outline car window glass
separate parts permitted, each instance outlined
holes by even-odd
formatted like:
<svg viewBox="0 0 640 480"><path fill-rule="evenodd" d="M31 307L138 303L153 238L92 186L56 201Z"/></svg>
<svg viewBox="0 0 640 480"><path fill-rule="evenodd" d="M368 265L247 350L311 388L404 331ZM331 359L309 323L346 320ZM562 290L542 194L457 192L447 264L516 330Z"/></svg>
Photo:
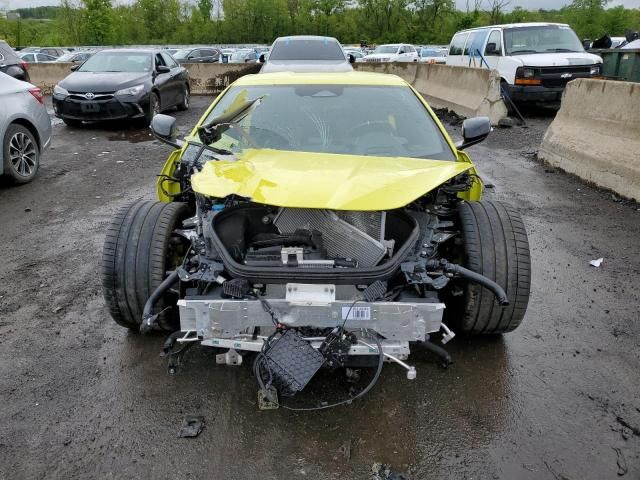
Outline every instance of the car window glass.
<svg viewBox="0 0 640 480"><path fill-rule="evenodd" d="M201 52L202 56L207 57L212 57L216 55L216 51L215 50L207 49L203 49L205 50L201 50Z"/></svg>
<svg viewBox="0 0 640 480"><path fill-rule="evenodd" d="M462 52L468 33L459 33L454 36L451 42L449 51L449 55L462 55Z"/></svg>
<svg viewBox="0 0 640 480"><path fill-rule="evenodd" d="M92 56L85 62L81 66L77 71L92 72L147 72L151 71L152 65L152 57L149 53L139 52L128 52L99 52Z"/></svg>
<svg viewBox="0 0 640 480"><path fill-rule="evenodd" d="M162 56L159 53L155 55L155 57L156 67L161 66L166 66L166 65Z"/></svg>
<svg viewBox="0 0 640 480"><path fill-rule="evenodd" d="M33 62L34 60L34 54L27 54L22 57L23 59L24 60L28 62Z"/></svg>
<svg viewBox="0 0 640 480"><path fill-rule="evenodd" d="M166 53L163 52L162 55L163 59L165 62L165 64L171 68L175 68L179 65L171 58L171 56Z"/></svg>
<svg viewBox="0 0 640 480"><path fill-rule="evenodd" d="M269 56L269 60L322 60L326 61L337 60L345 60L344 54L339 44L335 41L327 39L299 39L291 40L286 38L276 42Z"/></svg>
<svg viewBox="0 0 640 480"><path fill-rule="evenodd" d="M284 85L272 86L233 87L215 106L204 123L224 113L228 107L243 97L250 100L262 97L262 103L240 122L239 126L258 147L282 150L340 154L392 157L408 157L455 161L456 157L427 110L410 88L397 86L325 85ZM235 129L231 129L223 136L225 147L237 153L250 146L245 137Z"/></svg>
<svg viewBox="0 0 640 480"><path fill-rule="evenodd" d="M487 46L491 43L495 44L495 52L500 53L502 48L501 35L501 31L497 30L495 30L491 32L487 41ZM485 48L485 53L487 53L486 49Z"/></svg>
<svg viewBox="0 0 640 480"><path fill-rule="evenodd" d="M49 61L52 58L48 55L44 54L37 54L37 60L43 62Z"/></svg>
<svg viewBox="0 0 640 480"><path fill-rule="evenodd" d="M201 52L201 50L193 50L188 54L187 58L199 58L203 56Z"/></svg>

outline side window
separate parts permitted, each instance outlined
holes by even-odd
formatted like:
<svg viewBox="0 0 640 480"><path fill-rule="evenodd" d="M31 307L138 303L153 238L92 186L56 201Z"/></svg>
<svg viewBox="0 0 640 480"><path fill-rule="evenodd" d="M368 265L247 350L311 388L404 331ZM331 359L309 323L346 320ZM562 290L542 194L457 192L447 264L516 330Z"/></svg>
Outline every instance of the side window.
<svg viewBox="0 0 640 480"><path fill-rule="evenodd" d="M457 33L453 38L451 42L449 51L449 55L462 55L464 45L467 37L468 37L469 33Z"/></svg>
<svg viewBox="0 0 640 480"><path fill-rule="evenodd" d="M200 51L203 57L211 57L215 56L216 52L213 50L209 49L205 49Z"/></svg>
<svg viewBox="0 0 640 480"><path fill-rule="evenodd" d="M159 53L155 55L155 59L156 67L161 66L166 66L164 61L161 55Z"/></svg>
<svg viewBox="0 0 640 480"><path fill-rule="evenodd" d="M471 50L472 50L472 45L477 37L478 31L471 31L469 35L465 44L464 50L463 51L463 55L469 55Z"/></svg>
<svg viewBox="0 0 640 480"><path fill-rule="evenodd" d="M199 58L203 56L201 50L194 50L190 52L187 57L188 59L190 58L194 59Z"/></svg>
<svg viewBox="0 0 640 480"><path fill-rule="evenodd" d="M34 60L34 55L32 54L28 54L23 56L23 60L27 62L33 62Z"/></svg>
<svg viewBox="0 0 640 480"><path fill-rule="evenodd" d="M40 62L44 62L49 61L50 58L49 55L43 54L37 54L37 60Z"/></svg>
<svg viewBox="0 0 640 480"><path fill-rule="evenodd" d="M489 36L485 50L485 55L502 55L502 47L501 30L493 30Z"/></svg>
<svg viewBox="0 0 640 480"><path fill-rule="evenodd" d="M414 47L409 45L407 47L406 45L407 53L415 53L416 51Z"/></svg>
<svg viewBox="0 0 640 480"><path fill-rule="evenodd" d="M166 65L170 67L170 68L174 68L178 67L177 63L171 57L171 56L163 52L162 54L161 54Z"/></svg>

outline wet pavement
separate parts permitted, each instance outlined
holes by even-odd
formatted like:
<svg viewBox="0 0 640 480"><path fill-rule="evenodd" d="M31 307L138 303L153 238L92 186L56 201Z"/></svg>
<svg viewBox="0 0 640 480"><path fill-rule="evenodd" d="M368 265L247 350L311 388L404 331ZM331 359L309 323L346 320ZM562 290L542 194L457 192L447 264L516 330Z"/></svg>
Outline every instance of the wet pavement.
<svg viewBox="0 0 640 480"><path fill-rule="evenodd" d="M359 479L386 478L379 463L412 479L640 479L640 418L639 353L640 261L638 251L640 208L535 161L535 152L551 115L531 114L528 128L497 129L488 141L469 150L486 182L492 184L486 196L515 204L525 219L532 251L533 282L531 303L521 328L501 338L455 339L447 347L456 364L444 371L426 351L411 356L419 378L408 381L403 370L388 364L372 393L350 406L318 413L258 412L250 367L216 367L214 351L193 349L176 376L169 376L159 354L163 338L132 335L110 320L102 299L99 268L104 230L116 209L138 198L153 198L155 177L170 150L140 129L100 125L73 129L56 122L52 147L46 154L37 180L23 187L0 185L0 240L4 261L0 267L0 478L84 478ZM300 405L345 397L352 385L323 373L294 402ZM183 135L209 104L210 98L194 97L191 111L175 113ZM204 415L206 426L198 438L176 438L183 418L188 415ZM600 268L589 267L590 259L605 258Z"/></svg>

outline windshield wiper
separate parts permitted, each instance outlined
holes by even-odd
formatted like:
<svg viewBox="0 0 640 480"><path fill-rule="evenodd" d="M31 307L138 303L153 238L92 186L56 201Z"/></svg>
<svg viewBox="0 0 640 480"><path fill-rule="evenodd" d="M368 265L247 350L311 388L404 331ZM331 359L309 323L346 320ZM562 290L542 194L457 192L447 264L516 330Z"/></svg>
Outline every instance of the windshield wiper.
<svg viewBox="0 0 640 480"><path fill-rule="evenodd" d="M536 50L528 49L522 49L518 50L515 50L510 52L510 54L527 53L540 53Z"/></svg>
<svg viewBox="0 0 640 480"><path fill-rule="evenodd" d="M546 49L546 51L555 52L568 52L576 53L580 52L575 50L564 48L553 48L551 49Z"/></svg>
<svg viewBox="0 0 640 480"><path fill-rule="evenodd" d="M205 124L201 125L198 129L198 136L203 143L209 145L220 140L223 133L249 115L253 110L259 106L264 96L260 96L254 100L243 102L232 110L214 118Z"/></svg>

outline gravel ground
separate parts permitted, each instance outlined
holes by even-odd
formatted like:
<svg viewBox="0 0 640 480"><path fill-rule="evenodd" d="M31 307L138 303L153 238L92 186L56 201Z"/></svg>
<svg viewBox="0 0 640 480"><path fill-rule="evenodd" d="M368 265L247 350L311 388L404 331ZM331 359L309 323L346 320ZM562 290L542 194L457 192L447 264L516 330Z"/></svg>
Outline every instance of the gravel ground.
<svg viewBox="0 0 640 480"><path fill-rule="evenodd" d="M153 198L154 180L169 150L140 129L98 126L72 130L56 121L53 143L34 182L22 187L0 185L0 243L5 261L0 266L0 479L79 478L367 479L394 478L389 470L413 479L467 478L482 479L577 479L640 478L639 308L640 304L640 208L541 164L534 156L551 114L529 111L528 128L497 129L485 143L469 149L485 181L491 185L486 196L515 204L523 215L531 243L533 274L532 298L522 327L505 337L467 340L456 338L448 348L456 363L445 371L424 351L411 357L419 378L410 382L396 366L385 367L380 382L366 398L350 406L319 413L259 412L256 406L256 389L248 367L217 367L213 353L203 348L192 351L176 376L167 375L165 361L158 356L163 338L132 335L110 320L102 298L99 269L103 237L107 223L119 207L138 198ZM346 394L348 385L322 374L298 401L318 392L340 397ZM196 439L179 439L176 434L184 415L204 415L207 427ZM176 114L182 133L195 122L211 99L197 96L190 111ZM601 268L589 267L590 259L605 258ZM457 135L458 126L447 125Z"/></svg>

